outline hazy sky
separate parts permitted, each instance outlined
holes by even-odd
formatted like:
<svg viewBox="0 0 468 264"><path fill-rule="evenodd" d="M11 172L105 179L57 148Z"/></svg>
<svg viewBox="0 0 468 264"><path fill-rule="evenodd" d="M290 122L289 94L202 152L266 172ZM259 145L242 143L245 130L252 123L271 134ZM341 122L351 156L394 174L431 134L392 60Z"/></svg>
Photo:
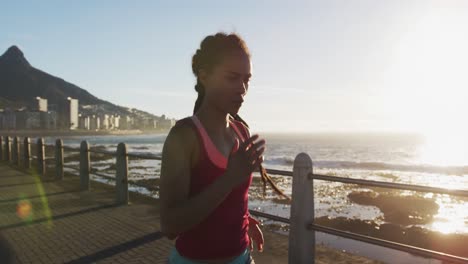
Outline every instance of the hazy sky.
<svg viewBox="0 0 468 264"><path fill-rule="evenodd" d="M253 74L250 88L240 114L255 131L383 131L466 131L468 73L468 1L391 0L385 1L336 1L40 1L0 3L0 52L14 44L18 45L33 66L80 86L100 98L125 106L138 108L159 115L164 114L177 119L191 115L197 94L194 89L195 78L191 71L191 58L204 36L221 31L238 33L245 39L252 54Z"/></svg>

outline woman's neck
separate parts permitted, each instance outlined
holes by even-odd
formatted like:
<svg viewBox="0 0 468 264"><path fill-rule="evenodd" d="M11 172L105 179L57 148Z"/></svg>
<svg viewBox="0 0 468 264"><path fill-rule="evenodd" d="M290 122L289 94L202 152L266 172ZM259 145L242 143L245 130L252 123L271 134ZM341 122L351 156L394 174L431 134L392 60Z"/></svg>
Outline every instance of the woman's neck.
<svg viewBox="0 0 468 264"><path fill-rule="evenodd" d="M205 128L210 134L214 133L214 135L225 135L229 128L229 113L222 112L215 108L207 106L202 104L198 110L195 114L197 117L203 124Z"/></svg>

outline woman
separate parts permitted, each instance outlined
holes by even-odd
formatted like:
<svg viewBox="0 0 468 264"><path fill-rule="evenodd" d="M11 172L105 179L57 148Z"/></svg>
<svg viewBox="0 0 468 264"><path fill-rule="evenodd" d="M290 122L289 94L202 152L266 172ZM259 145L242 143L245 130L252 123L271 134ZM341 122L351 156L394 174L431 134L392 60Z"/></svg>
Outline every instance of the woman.
<svg viewBox="0 0 468 264"><path fill-rule="evenodd" d="M197 79L195 87L198 95L192 116L179 120L169 133L164 144L162 156L160 188L161 213L160 220L162 232L172 239L176 238L176 243L169 256L169 263L254 263L250 253L253 248L253 241L257 246L258 251L262 252L264 240L258 222L249 215L248 206L248 190L252 180L252 172L258 168L263 160L263 153L265 149L265 140L256 135L250 136L248 126L237 114L247 93L251 71L250 54L244 41L236 34L217 33L206 37L192 59L192 70Z"/></svg>

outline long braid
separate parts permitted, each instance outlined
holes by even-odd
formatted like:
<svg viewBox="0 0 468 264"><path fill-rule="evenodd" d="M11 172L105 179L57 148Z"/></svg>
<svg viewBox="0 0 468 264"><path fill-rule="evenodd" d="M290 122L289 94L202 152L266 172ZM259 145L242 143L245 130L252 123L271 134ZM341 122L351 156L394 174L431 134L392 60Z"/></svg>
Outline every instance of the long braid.
<svg viewBox="0 0 468 264"><path fill-rule="evenodd" d="M199 81L197 78L197 84L195 86L195 90L197 91L198 95L197 100L196 100L193 112L194 115L196 112L199 108L200 107L204 97L205 91L204 87L203 86Z"/></svg>
<svg viewBox="0 0 468 264"><path fill-rule="evenodd" d="M264 165L260 164L259 167L261 177L263 184L263 196L265 199L266 193L266 187L267 183L269 183L274 191L279 195L284 197L291 202L291 198L288 196L281 190L278 187L274 182L272 178L267 174L266 169L262 166ZM234 119L242 123L248 128L249 128L248 124L237 114L233 115Z"/></svg>

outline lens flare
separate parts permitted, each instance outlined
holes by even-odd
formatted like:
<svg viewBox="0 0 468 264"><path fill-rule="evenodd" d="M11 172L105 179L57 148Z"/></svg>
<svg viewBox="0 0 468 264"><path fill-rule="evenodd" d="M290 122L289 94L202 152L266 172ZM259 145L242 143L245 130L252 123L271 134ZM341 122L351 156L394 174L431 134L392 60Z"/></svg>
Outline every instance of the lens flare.
<svg viewBox="0 0 468 264"><path fill-rule="evenodd" d="M48 202L47 195L42 184L42 182L38 172L35 170L33 170L33 175L37 190L38 194L39 194L42 206L43 213L47 220L46 222L47 226L49 229L53 227L52 217L52 213Z"/></svg>
<svg viewBox="0 0 468 264"><path fill-rule="evenodd" d="M28 220L32 219L32 205L29 200L23 199L18 202L16 210L17 216L23 220Z"/></svg>

